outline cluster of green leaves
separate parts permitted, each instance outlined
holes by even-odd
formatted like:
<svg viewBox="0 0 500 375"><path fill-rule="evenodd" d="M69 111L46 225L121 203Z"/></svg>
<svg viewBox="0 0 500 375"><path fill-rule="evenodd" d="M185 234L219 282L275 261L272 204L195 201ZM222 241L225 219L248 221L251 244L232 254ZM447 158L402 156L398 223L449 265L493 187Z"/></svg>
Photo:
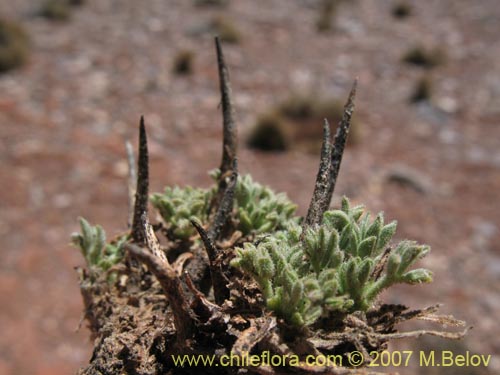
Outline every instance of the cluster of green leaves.
<svg viewBox="0 0 500 375"><path fill-rule="evenodd" d="M77 247L79 247L86 261L88 266L91 271L107 271L114 265L120 262L123 257L122 245L126 242L128 236L122 236L110 243L106 243L106 234L102 227L98 225L92 227L85 219L81 218L79 220L81 229L81 233L72 233L72 243Z"/></svg>
<svg viewBox="0 0 500 375"><path fill-rule="evenodd" d="M386 257L384 250L395 233L396 221L385 225L383 215L379 214L372 222L362 206L351 207L347 199L343 198L341 210L326 211L322 226L307 228L304 234L301 227L293 222L289 222L286 229L270 235L257 245L246 243L243 248L236 249L237 257L232 261L232 265L240 268L252 275L259 285L266 301L267 307L290 323L298 326L309 325L333 312L349 313L355 311L368 309L382 290L396 283L408 283L412 284L433 281L430 271L423 269L409 271L410 267L429 252L430 248L411 241L403 241ZM376 267L386 260L387 264L381 272L376 272Z"/></svg>
<svg viewBox="0 0 500 375"><path fill-rule="evenodd" d="M164 193L156 193L151 196L151 203L158 210L168 229L176 239L187 240L197 232L189 220L195 219L203 223L207 222L209 210L209 206L214 194L214 190L200 189L188 186L184 188L176 187L166 187Z"/></svg>
<svg viewBox="0 0 500 375"><path fill-rule="evenodd" d="M276 194L273 190L254 181L249 174L239 178L236 186L235 195L236 216L238 221L237 229L241 231L244 235L252 233L259 234L269 233L279 230L285 229L292 219L297 206L291 202L284 193L280 193Z"/></svg>
<svg viewBox="0 0 500 375"><path fill-rule="evenodd" d="M236 224L236 229L241 231L244 235L269 233L286 228L290 221L297 221L298 219L293 217L296 207L283 193L277 194L269 188L254 181L249 174L238 178L235 191L234 219ZM197 233L192 225L189 220L197 220L202 223L207 223L210 205L216 193L216 186L209 189L196 189L188 186L184 188L175 187L173 188L167 187L163 193L152 195L151 202L158 210L169 231L173 234L173 237L186 240ZM218 179L219 171L215 170L211 174L214 179Z"/></svg>

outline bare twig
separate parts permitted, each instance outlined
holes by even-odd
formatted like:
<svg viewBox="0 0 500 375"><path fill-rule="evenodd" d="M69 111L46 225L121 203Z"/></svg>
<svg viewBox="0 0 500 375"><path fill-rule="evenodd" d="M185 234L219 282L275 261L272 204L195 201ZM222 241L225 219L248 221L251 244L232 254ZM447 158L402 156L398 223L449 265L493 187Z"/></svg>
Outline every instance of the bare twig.
<svg viewBox="0 0 500 375"><path fill-rule="evenodd" d="M233 160L237 154L237 130L235 122L235 114L231 97L231 87L229 77L229 72L225 62L220 41L218 37L215 37L216 50L217 56L219 76L221 96L221 102L223 118L223 145L221 167L220 165L221 178L219 182L219 189L225 189L224 175L232 169Z"/></svg>
<svg viewBox="0 0 500 375"><path fill-rule="evenodd" d="M326 118L325 118L323 130L323 139L320 162L316 180L315 187L306 218L304 219L303 228L321 224L323 215L328 208L330 202L328 201L329 181L330 174L331 156L332 148L330 136L330 126Z"/></svg>
<svg viewBox="0 0 500 375"><path fill-rule="evenodd" d="M131 233L133 241L137 243L144 243L145 237L142 222L142 217L144 213L147 213L149 179L148 160L148 150L147 139L144 121L144 119L141 115L140 125L139 142L138 165L138 170L134 210L132 229L132 233Z"/></svg>
<svg viewBox="0 0 500 375"><path fill-rule="evenodd" d="M132 226L134 213L135 197L136 190L137 174L135 164L135 158L133 150L131 143L127 141L125 145L126 147L127 158L128 166L128 204L129 208L128 223L128 227L131 228Z"/></svg>
<svg viewBox="0 0 500 375"><path fill-rule="evenodd" d="M332 159L330 167L329 186L326 202L328 207L330 204L335 187L345 146L347 139L351 123L351 119L354 109L354 100L356 92L357 82L357 78L353 85L346 104L345 103L343 115L336 132L332 153Z"/></svg>
<svg viewBox="0 0 500 375"><path fill-rule="evenodd" d="M209 266L213 289L215 302L221 306L228 297L229 299L229 290L227 286L228 282L223 273L219 258L217 256L217 250L210 236L197 220L191 220L192 225L196 228L204 244L209 260Z"/></svg>
<svg viewBox="0 0 500 375"><path fill-rule="evenodd" d="M133 244L128 243L123 246L130 254L146 265L158 280L164 291L170 303L174 318L174 322L178 337L179 343L182 345L184 341L190 337L195 326L195 320L192 312L188 304L179 278L176 272L168 262L164 262L150 251Z"/></svg>

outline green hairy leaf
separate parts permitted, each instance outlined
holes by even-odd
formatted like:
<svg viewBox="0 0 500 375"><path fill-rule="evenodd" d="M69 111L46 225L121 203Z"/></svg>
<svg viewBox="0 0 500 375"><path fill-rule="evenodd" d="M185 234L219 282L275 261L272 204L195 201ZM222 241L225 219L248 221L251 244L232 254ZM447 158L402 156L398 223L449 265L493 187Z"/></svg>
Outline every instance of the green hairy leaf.
<svg viewBox="0 0 500 375"><path fill-rule="evenodd" d="M290 219L285 227L277 230L264 238L258 245L248 244L236 249L236 257L231 264L242 269L253 277L261 287L268 308L291 324L300 326L313 324L322 317L327 318L332 314L345 314L360 310L365 311L370 308L382 290L396 283L418 284L432 282L432 273L424 269L408 270L412 265L427 254L430 250L428 246L418 244L412 241L402 241L390 252L384 271L381 275L374 275L375 266L381 261L383 253L396 231L396 221L384 225L384 213L379 213L374 220L370 220L370 214L366 212L363 206L352 207L348 199L343 197L340 210L327 211L324 216L322 225L307 228L303 234L300 225ZM240 195L247 200L255 193L246 191Z"/></svg>
<svg viewBox="0 0 500 375"><path fill-rule="evenodd" d="M106 235L102 227L98 225L92 226L83 218L79 219L81 229L81 233L73 233L71 237L73 245L80 248L89 268L94 272L107 271L114 265L118 263L122 260L123 256L122 246L127 239L127 236L122 236L118 238L110 243L106 243Z"/></svg>
<svg viewBox="0 0 500 375"><path fill-rule="evenodd" d="M241 231L243 235L268 233L284 229L290 221L298 219L293 217L296 207L283 193L276 194L269 188L253 181L250 175L238 177L235 193L235 207L233 211L234 221L236 225L235 229ZM215 186L209 189L196 189L188 186L184 188L175 187L173 188L167 187L163 193L156 193L151 196L151 201L153 205L159 212L172 238L186 240L195 235L196 231L189 221L195 219L204 224L208 222L209 218L210 205L215 196L216 190ZM217 169L210 173L212 178L217 179L220 173Z"/></svg>

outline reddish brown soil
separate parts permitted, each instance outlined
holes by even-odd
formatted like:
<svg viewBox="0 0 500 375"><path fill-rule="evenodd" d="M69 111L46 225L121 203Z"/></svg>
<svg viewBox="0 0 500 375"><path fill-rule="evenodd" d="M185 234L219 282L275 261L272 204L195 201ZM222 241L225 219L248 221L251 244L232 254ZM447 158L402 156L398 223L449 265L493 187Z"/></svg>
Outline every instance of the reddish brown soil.
<svg viewBox="0 0 500 375"><path fill-rule="evenodd" d="M399 235L430 244L434 252L422 263L436 272L433 285L398 289L385 293L386 302L402 302L417 307L442 302L445 310L475 327L458 349L493 355L490 373L500 373L500 349L498 315L500 308L500 125L500 43L500 8L496 0L431 0L415 3L412 17L395 21L390 14L392 0L343 2L333 32L316 33L317 0L232 1L228 9L196 8L191 1L88 0L67 23L54 23L32 16L41 1L1 1L0 14L22 21L32 36L32 55L28 66L0 77L0 236L1 240L0 287L0 374L65 374L74 372L91 357L91 345L85 328L78 330L82 306L74 267L84 262L76 249L69 247L69 234L77 229L78 215L103 225L110 236L125 228L127 211L126 170L123 141L136 138L139 116L144 113L150 138L153 191L157 191L167 184L209 185L206 171L219 165L221 121L218 105L218 84L212 36L205 28L213 15L221 13L236 23L243 36L242 44L224 47L230 68L242 142L240 169L279 191L286 191L304 214L312 192L318 157L296 151L280 154L263 154L245 150L243 141L257 115L295 91L346 97L354 77L360 77L356 115L363 128L363 140L345 154L334 204L342 193L399 222ZM411 105L407 101L417 80L425 73L421 68L401 64L401 56L415 44L444 49L447 61L429 72L435 90L431 104ZM171 64L177 51L188 48L196 52L194 75L180 78L171 74ZM416 175L424 192L391 181L389 174ZM453 348L449 343L433 340L424 349Z"/></svg>

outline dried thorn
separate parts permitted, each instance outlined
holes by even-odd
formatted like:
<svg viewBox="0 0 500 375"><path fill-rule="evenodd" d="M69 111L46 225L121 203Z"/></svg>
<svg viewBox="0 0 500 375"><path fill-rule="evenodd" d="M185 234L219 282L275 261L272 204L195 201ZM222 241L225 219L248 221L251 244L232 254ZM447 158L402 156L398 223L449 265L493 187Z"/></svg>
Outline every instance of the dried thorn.
<svg viewBox="0 0 500 375"><path fill-rule="evenodd" d="M229 298L229 290L227 287L228 282L222 271L220 260L217 256L217 251L212 239L199 222L195 220L191 220L192 225L196 228L202 240L209 259L209 266L211 279L214 292L214 299L217 304L222 305L227 298Z"/></svg>
<svg viewBox="0 0 500 375"><path fill-rule="evenodd" d="M189 306L182 287L180 279L170 264L162 262L158 257L149 251L133 244L128 243L123 246L130 254L146 265L151 272L155 275L163 289L169 301L174 318L174 323L181 346L184 341L190 337L193 332L195 325L194 315Z"/></svg>
<svg viewBox="0 0 500 375"><path fill-rule="evenodd" d="M303 233L305 233L305 228L312 226L321 224L324 212L327 210L330 202L328 200L329 178L331 159L331 154L332 150L330 137L330 126L327 119L324 120L323 135L323 139L320 162L313 194L306 217L303 224Z"/></svg>
<svg viewBox="0 0 500 375"><path fill-rule="evenodd" d="M145 236L146 243L148 247L155 256L159 258L162 263L168 264L168 261L164 252L161 248L160 244L150 223L149 222L146 211L144 212L141 218L142 228L143 228L143 232Z"/></svg>
<svg viewBox="0 0 500 375"><path fill-rule="evenodd" d="M137 174L135 164L135 158L132 145L128 140L125 144L126 148L128 167L128 204L129 208L128 219L128 227L131 229L133 221L135 200L136 188Z"/></svg>
<svg viewBox="0 0 500 375"><path fill-rule="evenodd" d="M132 233L131 233L133 241L137 243L144 243L145 238L145 234L143 230L142 219L143 214L147 212L149 180L148 159L148 150L147 139L144 121L144 117L141 116L140 124L139 143L138 166L137 184L136 187L134 211L132 229Z"/></svg>
<svg viewBox="0 0 500 375"><path fill-rule="evenodd" d="M199 234L201 238L207 253L210 263L214 262L217 254L216 248L213 242L208 234L202 226L197 220L191 220L192 225L193 225Z"/></svg>
<svg viewBox="0 0 500 375"><path fill-rule="evenodd" d="M223 176L232 169L233 160L237 154L237 130L235 122L235 113L232 102L231 95L232 92L229 77L229 72L225 62L219 38L215 36L215 41L218 65L219 79L220 83L221 99L223 119L223 143L222 158L220 167L221 177L219 181L219 190L224 190L226 186Z"/></svg>
<svg viewBox="0 0 500 375"><path fill-rule="evenodd" d="M219 237L223 228L229 220L233 207L234 196L238 177L238 170L237 159L234 157L232 165L232 172L228 183L223 193L223 195L219 205L212 225L208 233L209 236L212 241L216 241Z"/></svg>
<svg viewBox="0 0 500 375"><path fill-rule="evenodd" d="M331 158L328 192L326 201L328 207L330 204L335 187L340 167L341 162L351 123L351 120L354 109L354 102L357 85L357 78L353 85L346 104L345 104L342 118L338 126L335 137Z"/></svg>

